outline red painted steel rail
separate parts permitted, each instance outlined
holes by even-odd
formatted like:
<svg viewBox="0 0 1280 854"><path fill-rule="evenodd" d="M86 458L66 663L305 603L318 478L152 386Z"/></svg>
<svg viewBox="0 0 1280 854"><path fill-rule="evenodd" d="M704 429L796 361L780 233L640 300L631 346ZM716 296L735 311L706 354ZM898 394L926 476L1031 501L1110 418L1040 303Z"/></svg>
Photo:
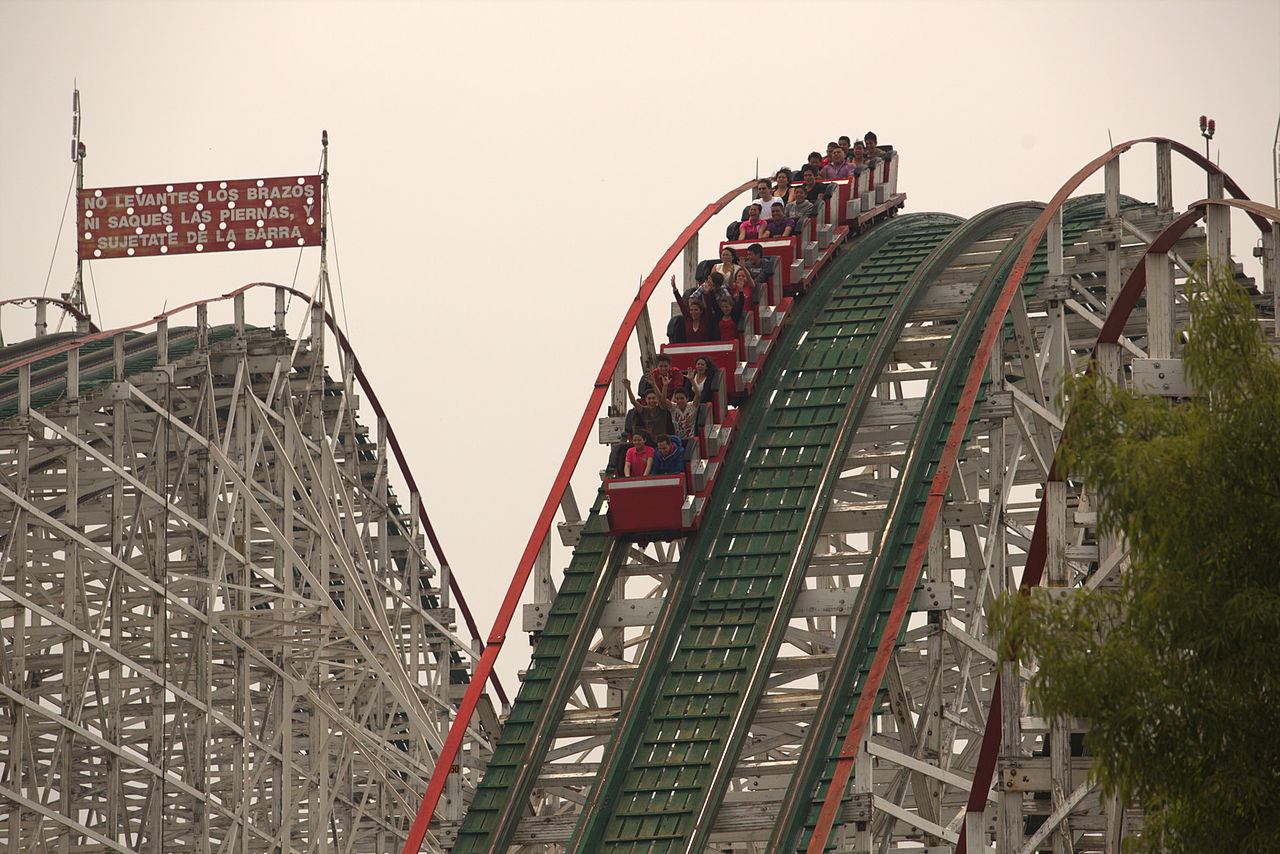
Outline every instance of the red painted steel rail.
<svg viewBox="0 0 1280 854"><path fill-rule="evenodd" d="M897 594L851 724L843 741L836 767L807 850L808 854L822 854L852 772L858 746L874 707L879 688L909 606L927 550L928 541L939 516L978 393L1005 316L1050 223L1073 192L1096 171L1140 143L1166 143L1210 174L1222 174L1225 188L1236 198L1248 199L1233 180L1207 158L1182 143L1159 137L1147 137L1123 142L1088 163L1059 189L1034 223L992 311L973 359L928 497ZM963 854L965 845L962 826L958 854ZM974 791L985 801L986 787L979 790L975 783ZM993 710L998 709L999 694L994 695ZM1044 541L1042 532L1039 545L1043 551ZM984 767L980 757L979 774ZM1258 214L1250 212L1257 222Z"/></svg>
<svg viewBox="0 0 1280 854"><path fill-rule="evenodd" d="M1271 222L1280 223L1280 209L1244 199L1203 199L1192 204L1188 210L1170 223L1155 237L1131 272L1110 310L1093 348L1092 357L1096 359L1098 345L1118 343L1123 329L1146 286L1145 260L1148 254L1169 252L1185 232L1214 205L1245 211L1265 231L1271 231ZM980 751L956 853L965 854L967 848L965 830L970 812L983 812L999 752L1002 726L1001 697L1001 678L997 677ZM1047 556L1047 497L1042 495L1019 590L1024 595L1042 582ZM1047 479L1050 483L1065 480L1068 473L1055 457ZM1063 432L1070 429L1071 419L1069 414Z"/></svg>
<svg viewBox="0 0 1280 854"><path fill-rule="evenodd" d="M110 338L121 333L137 330L196 307L226 301L257 288L273 288L297 297L311 305L311 296L293 288L266 282L258 282L245 285L220 296L191 302L138 323L103 331L93 330L92 334L76 337L61 344L0 365L0 375L41 360L77 349L85 343ZM417 485L391 424L350 343L333 316L325 309L325 323L334 335L342 351L350 357L353 372L376 415L385 421L387 439L408 488L412 491L418 491ZM455 574L450 571L450 589L457 602L473 641L480 642L480 632ZM450 566L421 500L419 506L419 520L441 566ZM89 319L64 301L41 297L12 299L0 304L29 302L36 299L58 304L78 319ZM496 674L490 673L485 676L491 679L495 691L503 703L509 702Z"/></svg>
<svg viewBox="0 0 1280 854"><path fill-rule="evenodd" d="M639 316L670 266L702 227L742 192L754 184L754 179L743 183L703 209L675 240L640 286L625 315L611 344L567 451L514 574L486 645L447 737L403 850L404 854L418 853L462 741L463 735L478 702L480 693L476 687L491 672L543 542L548 535L554 516L588 439L617 365L622 358Z"/></svg>
<svg viewBox="0 0 1280 854"><path fill-rule="evenodd" d="M30 296L5 299L0 301L0 307L7 305L36 305L43 303L54 305L77 320L86 323L93 334L100 331L89 316L71 303L63 299L41 296Z"/></svg>

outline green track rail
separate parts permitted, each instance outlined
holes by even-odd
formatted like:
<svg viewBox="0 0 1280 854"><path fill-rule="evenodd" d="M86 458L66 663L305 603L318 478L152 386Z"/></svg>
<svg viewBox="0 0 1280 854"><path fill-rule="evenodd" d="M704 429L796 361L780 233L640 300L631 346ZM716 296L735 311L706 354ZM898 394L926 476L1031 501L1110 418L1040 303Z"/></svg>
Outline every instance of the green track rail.
<svg viewBox="0 0 1280 854"><path fill-rule="evenodd" d="M605 493L599 491L534 650L530 666L452 850L454 854L473 854L506 849L522 815L527 812L530 792L586 658L592 634L597 626L626 547L608 534L607 520L601 511Z"/></svg>
<svg viewBox="0 0 1280 854"><path fill-rule="evenodd" d="M812 730L818 744L825 745L820 758L806 748L788 797L783 804L770 847L772 851L805 851L833 774L843 732L850 726L920 524L928 492L960 399L967 374L992 306L1026 237L1026 231L1010 243L988 269L943 358L943 364L926 393L925 406L913 433L908 456L887 511L879 550L853 611L862 619L848 627ZM1063 240L1069 246L1104 214L1099 199L1092 197L1070 202L1064 211ZM1042 242L1021 285L1024 297L1031 298L1047 272L1046 247ZM991 212L994 218L1005 225L1020 214L1028 227L1038 211L1030 206L1014 206ZM907 629L905 621L897 641L900 645Z"/></svg>
<svg viewBox="0 0 1280 854"><path fill-rule="evenodd" d="M66 395L66 352L36 360L31 366L31 407L38 409L59 401ZM104 338L80 346L80 375L79 392L83 394L115 380L112 339ZM124 377L156 368L158 357L155 334L126 333L124 347ZM18 410L18 373L14 370L0 375L0 419L12 417ZM195 350L199 343L197 329L190 327L182 327L169 330L168 348L170 360L184 356ZM237 333L233 324L209 327L207 340L212 344L232 337ZM30 341L0 349L0 363L16 358L32 346ZM65 343L69 338L61 336L49 343L52 348Z"/></svg>
<svg viewBox="0 0 1280 854"><path fill-rule="evenodd" d="M837 435L857 390L878 374L883 323L902 323L909 290L927 284L923 260L953 257L996 227L958 229L959 219L935 215L909 215L884 224L850 246L799 305L740 420L735 441L709 501L701 530L688 541L620 720L568 850L660 854L686 850L711 827L694 827L699 811L719 804L715 769L722 756L735 756L740 745L728 743L731 718L760 699L747 693L753 674L768 672L781 640L765 631L776 613L788 613L801 585L784 578L786 566L813 546L799 541L806 517L822 505L821 463L838 441L848 447L853 430ZM455 854L505 851L510 846L564 713L623 557L608 534L598 495L495 752L452 849ZM902 519L886 517L887 532L902 554L878 586L861 594L891 602L920 514L920 509L960 392L953 376L945 403L934 403L929 424L917 426L916 442L928 443L910 492L899 497ZM789 838L806 837L833 766L818 762L822 782L811 781ZM1069 244L1101 216L1101 203L1093 199L1070 208L1063 235ZM885 608L872 607L865 626L850 626L874 650ZM1047 269L1043 250L1035 258L1023 288L1030 295ZM849 666L859 685L871 658ZM851 702L834 706L847 717L857 703L854 693ZM1007 274L1005 270L979 292L988 293ZM970 354L981 329L965 339ZM938 247L952 237L945 254Z"/></svg>
<svg viewBox="0 0 1280 854"><path fill-rule="evenodd" d="M882 326L894 316L901 322L900 300L913 271L960 222L953 218L918 214L882 226L849 250L801 305L739 424L740 443L713 491L701 532L691 543L676 573L693 589L689 596L672 589L620 725L569 847L569 851L662 854L700 849L710 828L698 821L700 811L717 806L727 784L723 758L733 759L746 730L732 723L754 709L769 669L780 646L788 614L803 583L803 567L795 574L796 556L809 554L818 533L812 514L839 475L839 466L823 465L832 454L842 460L853 431L839 429L851 407L865 407L881 362L896 335L881 335Z"/></svg>

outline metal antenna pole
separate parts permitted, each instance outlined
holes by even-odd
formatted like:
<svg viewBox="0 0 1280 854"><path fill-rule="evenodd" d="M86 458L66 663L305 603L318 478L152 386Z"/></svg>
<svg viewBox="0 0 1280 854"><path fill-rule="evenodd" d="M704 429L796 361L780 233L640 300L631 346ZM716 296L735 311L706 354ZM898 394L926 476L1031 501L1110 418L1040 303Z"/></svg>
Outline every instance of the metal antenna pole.
<svg viewBox="0 0 1280 854"><path fill-rule="evenodd" d="M80 205L80 193L83 188L84 162L86 151L84 144L80 140L80 100L78 88L74 88L73 95L72 158L75 165L75 195L77 209L75 215L78 223L81 214ZM78 237L77 233L77 242L75 276L69 301L87 317L89 313L87 307L87 302L84 298L83 279L83 260L80 255Z"/></svg>
<svg viewBox="0 0 1280 854"><path fill-rule="evenodd" d="M328 146L329 142L327 130L322 130L321 189L322 201L320 271L322 287L319 299L327 305L333 305L331 289L327 268L327 241L329 208L328 165Z"/></svg>

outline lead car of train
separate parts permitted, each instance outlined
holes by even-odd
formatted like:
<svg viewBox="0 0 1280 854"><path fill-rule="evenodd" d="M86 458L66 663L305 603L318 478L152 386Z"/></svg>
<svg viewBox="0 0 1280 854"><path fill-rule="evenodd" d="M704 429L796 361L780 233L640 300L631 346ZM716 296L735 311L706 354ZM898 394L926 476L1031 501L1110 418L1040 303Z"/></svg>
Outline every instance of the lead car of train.
<svg viewBox="0 0 1280 854"><path fill-rule="evenodd" d="M670 356L674 367L690 370L698 358L707 357L717 369L718 383L712 400L705 402L697 438L691 442L684 473L639 477L609 477L604 480L610 534L638 541L676 539L696 530L735 432L739 408L752 394L758 377L789 318L795 300L802 298L819 274L849 239L901 209L906 196L897 192L898 153L892 152L885 160L854 178L822 182L833 190L818 206L818 214L805 222L801 234L787 238L720 242L720 248L732 247L743 256L748 246L758 242L773 260L774 276L766 285L756 310L745 313L742 332L735 340L663 345L660 351ZM622 433L621 417L602 418L602 441L611 441Z"/></svg>

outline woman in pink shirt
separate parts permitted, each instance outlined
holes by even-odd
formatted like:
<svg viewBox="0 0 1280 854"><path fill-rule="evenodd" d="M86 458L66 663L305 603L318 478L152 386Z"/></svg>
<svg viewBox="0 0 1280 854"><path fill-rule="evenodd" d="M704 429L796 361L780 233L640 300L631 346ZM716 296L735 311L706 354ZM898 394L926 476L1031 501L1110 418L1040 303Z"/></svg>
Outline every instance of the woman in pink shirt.
<svg viewBox="0 0 1280 854"><path fill-rule="evenodd" d="M640 477L649 475L653 463L654 449L647 445L645 435L641 432L634 432L631 437L631 448L627 450L624 466L624 477Z"/></svg>
<svg viewBox="0 0 1280 854"><path fill-rule="evenodd" d="M761 219L762 210L760 205L756 203L752 203L749 207L749 218L740 224L739 237L740 240L755 240L760 239L760 232L765 226L765 220Z"/></svg>

